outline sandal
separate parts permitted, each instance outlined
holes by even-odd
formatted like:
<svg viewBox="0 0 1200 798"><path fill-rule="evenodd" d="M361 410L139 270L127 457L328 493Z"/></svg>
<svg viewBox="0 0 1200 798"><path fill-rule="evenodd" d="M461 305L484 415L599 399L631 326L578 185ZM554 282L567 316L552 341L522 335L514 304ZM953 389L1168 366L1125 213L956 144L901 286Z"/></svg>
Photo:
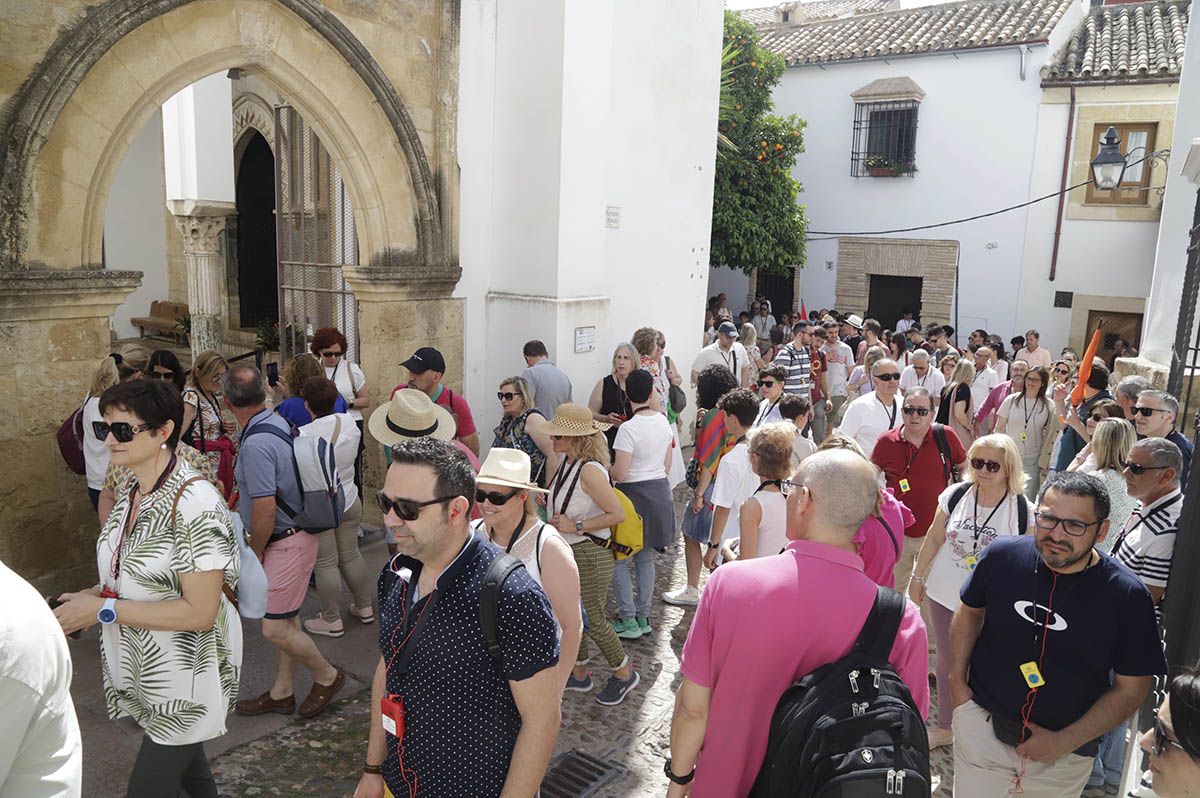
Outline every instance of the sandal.
<svg viewBox="0 0 1200 798"><path fill-rule="evenodd" d="M337 675L333 683L329 685L322 685L314 681L312 688L308 696L299 708L298 717L307 719L314 716L324 710L331 701L334 695L344 686L346 679L344 671L338 670Z"/></svg>
<svg viewBox="0 0 1200 798"><path fill-rule="evenodd" d="M271 712L288 715L292 714L295 709L295 699L294 694L283 699L273 699L268 691L256 698L246 699L238 701L235 708L237 714L245 716L256 716Z"/></svg>

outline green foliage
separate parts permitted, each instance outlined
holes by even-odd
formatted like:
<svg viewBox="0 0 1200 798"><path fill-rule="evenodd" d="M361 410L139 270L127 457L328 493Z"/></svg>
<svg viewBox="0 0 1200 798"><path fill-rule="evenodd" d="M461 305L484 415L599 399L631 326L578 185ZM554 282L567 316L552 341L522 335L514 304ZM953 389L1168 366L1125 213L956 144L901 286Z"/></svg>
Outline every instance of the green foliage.
<svg viewBox="0 0 1200 798"><path fill-rule="evenodd" d="M726 11L724 48L722 58L722 94L717 132L728 139L732 146L722 146L716 165L710 263L749 271L756 267L764 272L780 273L804 263L806 220L803 206L796 203L802 186L790 174L798 154L803 151L803 121L796 116L781 117L773 114L772 88L778 83L785 67L783 59L759 47L753 27L734 13Z"/></svg>

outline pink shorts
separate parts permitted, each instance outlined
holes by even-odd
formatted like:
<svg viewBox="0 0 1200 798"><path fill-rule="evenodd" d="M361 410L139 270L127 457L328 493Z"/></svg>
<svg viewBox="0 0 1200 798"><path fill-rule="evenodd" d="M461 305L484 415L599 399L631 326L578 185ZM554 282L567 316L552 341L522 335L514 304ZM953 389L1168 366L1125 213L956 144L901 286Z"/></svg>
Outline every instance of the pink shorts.
<svg viewBox="0 0 1200 798"><path fill-rule="evenodd" d="M301 531L267 546L263 563L268 583L268 605L265 617L269 619L287 619L297 615L306 596L309 579L314 567L318 550L318 536Z"/></svg>

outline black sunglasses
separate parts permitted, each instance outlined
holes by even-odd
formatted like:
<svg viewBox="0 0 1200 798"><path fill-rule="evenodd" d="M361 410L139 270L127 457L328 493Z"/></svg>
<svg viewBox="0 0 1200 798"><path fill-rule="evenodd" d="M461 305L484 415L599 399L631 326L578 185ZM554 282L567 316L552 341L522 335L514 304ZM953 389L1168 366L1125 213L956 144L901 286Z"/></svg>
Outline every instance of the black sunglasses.
<svg viewBox="0 0 1200 798"><path fill-rule="evenodd" d="M507 494L496 491L488 491L477 489L476 494L476 502L480 504L485 502L489 502L494 506L503 506L520 491L514 490Z"/></svg>
<svg viewBox="0 0 1200 798"><path fill-rule="evenodd" d="M392 511L403 521L414 521L419 517L421 509L428 506L445 503L453 500L457 496L449 496L423 501L419 501L401 498L393 499L387 496L381 489L377 494L377 502L385 518Z"/></svg>
<svg viewBox="0 0 1200 798"><path fill-rule="evenodd" d="M1155 413L1166 413L1171 411L1164 409L1144 407L1134 407L1131 411L1134 416L1141 415L1148 418L1152 416Z"/></svg>
<svg viewBox="0 0 1200 798"><path fill-rule="evenodd" d="M1065 519L1046 513L1034 513L1035 522L1038 527L1047 531L1052 530L1061 524L1066 533L1076 537L1083 536L1091 526L1102 524L1104 520L1093 522L1086 522L1074 519Z"/></svg>
<svg viewBox="0 0 1200 798"><path fill-rule="evenodd" d="M174 380L174 372L170 371L162 372L154 370L149 372L147 376L148 376L162 380Z"/></svg>
<svg viewBox="0 0 1200 798"><path fill-rule="evenodd" d="M110 424L102 421L92 422L94 436L101 441L105 441L110 432L119 443L126 443L131 442L135 435L141 432L154 429L155 425L145 424L135 426L125 422L114 422Z"/></svg>
<svg viewBox="0 0 1200 798"><path fill-rule="evenodd" d="M899 380L901 375L898 373L886 373L882 374L874 375L874 379L882 381L887 382L895 380Z"/></svg>
<svg viewBox="0 0 1200 798"><path fill-rule="evenodd" d="M1150 470L1162 470L1170 467L1168 466L1144 466L1126 461L1121 461L1122 468L1128 470L1133 474L1139 476Z"/></svg>
<svg viewBox="0 0 1200 798"><path fill-rule="evenodd" d="M510 401L521 395L514 392L497 392L497 396L498 400L505 401Z"/></svg>
<svg viewBox="0 0 1200 798"><path fill-rule="evenodd" d="M1108 417L1101 414L1090 414L1090 419L1098 423Z"/></svg>
<svg viewBox="0 0 1200 798"><path fill-rule="evenodd" d="M977 471L981 471L986 469L989 473L997 473L1002 469L1002 464L996 461L986 460L982 458L972 458L970 461L971 466Z"/></svg>
<svg viewBox="0 0 1200 798"><path fill-rule="evenodd" d="M322 357L340 357L345 353L341 351L324 351L320 353Z"/></svg>
<svg viewBox="0 0 1200 798"><path fill-rule="evenodd" d="M760 387L772 387L777 384L775 380L759 380L756 384Z"/></svg>
<svg viewBox="0 0 1200 798"><path fill-rule="evenodd" d="M926 408L919 408L912 406L905 406L902 408L904 415L917 415L921 417L924 417L929 415L931 411Z"/></svg>
<svg viewBox="0 0 1200 798"><path fill-rule="evenodd" d="M1162 757L1165 750L1170 747L1177 748L1185 753L1189 753L1182 744L1177 741L1170 738L1167 732L1165 725L1160 718L1156 718L1154 729L1154 737L1151 749L1153 756L1158 757Z"/></svg>

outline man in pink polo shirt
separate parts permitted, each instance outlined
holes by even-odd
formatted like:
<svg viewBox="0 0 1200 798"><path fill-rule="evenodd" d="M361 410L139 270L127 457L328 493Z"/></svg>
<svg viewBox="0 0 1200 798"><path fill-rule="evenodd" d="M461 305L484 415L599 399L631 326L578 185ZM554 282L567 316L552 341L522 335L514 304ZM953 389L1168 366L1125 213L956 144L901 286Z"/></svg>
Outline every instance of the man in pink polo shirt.
<svg viewBox="0 0 1200 798"><path fill-rule="evenodd" d="M745 796L760 770L766 749L771 717L779 698L791 684L816 669L847 655L873 607L877 587L865 574L853 543L854 534L875 508L878 486L875 466L850 451L832 450L811 455L800 464L787 503L789 544L783 554L727 564L715 570L704 589L681 659L682 684L678 692L671 732L671 755L666 764L671 781L667 796L684 796L688 787L678 784L695 774L689 790L692 798ZM889 658L924 716L929 705L927 633L915 604L908 603ZM712 745L704 746L711 729Z"/></svg>

